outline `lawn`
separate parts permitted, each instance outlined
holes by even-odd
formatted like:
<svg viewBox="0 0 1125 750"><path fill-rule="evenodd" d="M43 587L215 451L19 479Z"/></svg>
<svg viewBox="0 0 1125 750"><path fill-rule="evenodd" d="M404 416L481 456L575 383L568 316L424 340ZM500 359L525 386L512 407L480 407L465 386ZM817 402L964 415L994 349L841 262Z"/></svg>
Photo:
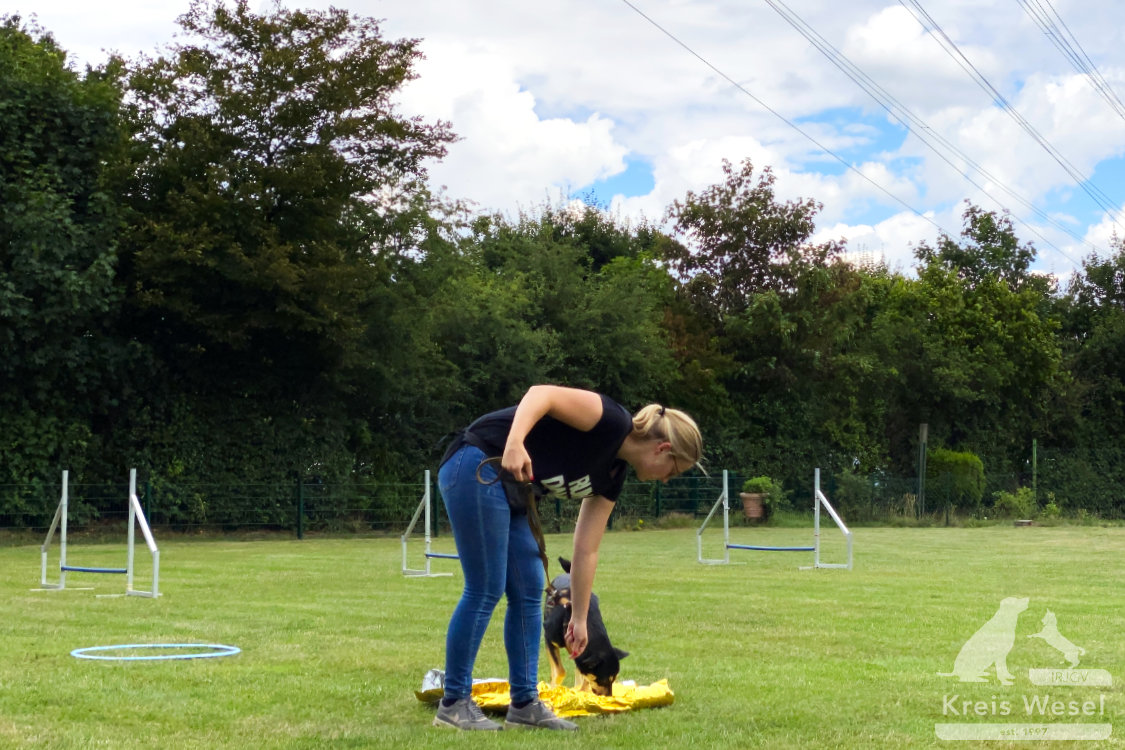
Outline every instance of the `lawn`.
<svg viewBox="0 0 1125 750"><path fill-rule="evenodd" d="M487 740L488 747L721 748L851 748L965 746L935 738L936 723L1051 724L1053 731L1078 722L1115 725L1110 740L1055 743L1067 747L1120 746L1125 726L1121 680L1125 679L1125 528L1069 527L993 528L856 528L854 570L799 571L811 554L731 551L731 566L697 565L694 529L617 531L606 534L596 586L614 643L630 652L621 676L645 684L667 677L677 697L671 707L580 719L580 737L506 732ZM434 748L479 746L483 740L430 727L433 711L413 696L427 669L442 666L445 627L462 578L404 579L398 539L196 540L158 537L161 553L160 599L97 597L124 590L124 577L70 574L69 586L96 586L96 591L34 592L39 576L38 546L0 546L0 748ZM1015 684L961 682L949 674L963 644L995 613L1003 598L1029 597L1006 662ZM94 662L73 658L71 649L97 645L188 642L236 645L242 653L224 658L145 662ZM1065 638L1084 649L1080 668L1108 670L1112 687L1032 686L1028 668L1065 668L1063 654L1034 635L1049 608ZM812 541L809 529L733 528L732 543L800 546ZM477 677L506 677L499 609L477 661ZM123 566L123 545L84 545L72 539L67 555L72 565ZM721 557L721 530L708 531L705 557ZM842 545L825 529L826 559L842 558ZM569 537L549 535L551 555L567 553ZM987 747L1052 746L1041 742L986 742ZM140 546L137 569L147 571L149 557ZM455 561L438 560L434 570L457 570ZM1027 701L1048 711L1028 716ZM447 551L452 541L443 535L435 546Z"/></svg>

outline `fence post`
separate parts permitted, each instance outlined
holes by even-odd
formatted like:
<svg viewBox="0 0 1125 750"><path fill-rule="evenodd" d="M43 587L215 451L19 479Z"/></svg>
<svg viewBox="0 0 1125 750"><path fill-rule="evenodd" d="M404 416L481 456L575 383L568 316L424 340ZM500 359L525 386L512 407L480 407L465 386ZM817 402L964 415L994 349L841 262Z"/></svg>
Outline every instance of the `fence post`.
<svg viewBox="0 0 1125 750"><path fill-rule="evenodd" d="M658 520L661 516L661 483L658 482L656 485L655 494L655 513L654 518Z"/></svg>
<svg viewBox="0 0 1125 750"><path fill-rule="evenodd" d="M1033 437L1032 442L1032 487L1033 497L1037 506L1038 506L1037 478L1037 439Z"/></svg>
<svg viewBox="0 0 1125 750"><path fill-rule="evenodd" d="M299 475L297 481L297 536L298 540L303 540L304 499L303 482Z"/></svg>
<svg viewBox="0 0 1125 750"><path fill-rule="evenodd" d="M919 429L918 476L917 509L918 507L917 517L920 518L925 515L925 488L927 456L928 428L928 423L921 423ZM947 522L948 520L948 508L947 510Z"/></svg>

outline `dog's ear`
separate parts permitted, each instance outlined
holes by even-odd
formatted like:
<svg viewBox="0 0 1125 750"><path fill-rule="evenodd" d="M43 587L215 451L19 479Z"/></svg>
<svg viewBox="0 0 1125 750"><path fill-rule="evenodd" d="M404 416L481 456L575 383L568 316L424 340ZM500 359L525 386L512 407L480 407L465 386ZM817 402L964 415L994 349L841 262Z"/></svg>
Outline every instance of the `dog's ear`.
<svg viewBox="0 0 1125 750"><path fill-rule="evenodd" d="M614 650L619 660L623 659L629 655L627 652L615 647Z"/></svg>

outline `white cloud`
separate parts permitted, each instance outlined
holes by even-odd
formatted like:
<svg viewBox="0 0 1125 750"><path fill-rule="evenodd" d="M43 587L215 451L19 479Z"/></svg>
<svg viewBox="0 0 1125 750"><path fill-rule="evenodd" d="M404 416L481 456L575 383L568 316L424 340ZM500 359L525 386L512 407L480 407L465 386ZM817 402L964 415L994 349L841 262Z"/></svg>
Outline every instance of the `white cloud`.
<svg viewBox="0 0 1125 750"><path fill-rule="evenodd" d="M142 52L154 57L158 47L170 43L179 29L175 19L188 10L188 1L179 2L168 0L123 0L115 2L112 10L102 5L74 0L37 0L23 13L18 13L28 20L33 16L69 54L70 59L79 70L88 64L100 64L106 60L109 52L116 52L127 57L134 57Z"/></svg>
<svg viewBox="0 0 1125 750"><path fill-rule="evenodd" d="M1084 238L1088 242L1096 246L1120 252L1125 250L1125 232L1121 231L1121 227L1106 215L1102 221L1088 228ZM1118 216L1125 215L1125 204L1118 209ZM1089 251L1082 253L1083 257L1089 254Z"/></svg>
<svg viewBox="0 0 1125 750"><path fill-rule="evenodd" d="M928 213L923 217L903 211L873 225L850 225L841 223L819 230L811 240L816 243L842 239L847 240L847 252L844 257L853 262L884 262L890 269L905 273L912 273L916 261L913 255L914 248L923 241L933 246L939 236L933 222L946 226L950 225L954 217L947 215L940 218Z"/></svg>
<svg viewBox="0 0 1125 750"><path fill-rule="evenodd" d="M916 140L882 126L887 114L766 4L727 0L632 0L639 9L675 37L675 41L625 4L560 0L547 4L508 0L461 4L447 0L347 0L342 4L357 14L383 18L386 36L420 38L428 59L417 67L422 77L402 93L403 109L430 119L449 119L462 139L431 175L455 196L473 199L484 208L512 211L620 172L628 159L653 165L653 188L647 196L618 196L611 207L628 216L660 217L671 202L721 179L721 159L774 167L779 198L813 198L825 204L819 224L910 266L910 245L937 235L932 226L829 157L764 106L769 106L914 208L956 235L964 198L993 211L1007 206L1045 239L1017 223L1021 239L1037 243L1043 264L1065 265L1086 254L1088 247L979 177L983 193ZM788 4L813 28L919 117L1012 190L1088 241L1107 250L1113 227L1057 164L1007 117L904 8L888 0L804 0ZM1125 126L1012 0L930 0L925 8L992 84L1084 174L1093 174L1116 205L1125 194L1125 172L1114 159L1125 155ZM113 11L78 0L35 0L35 10L63 47L96 62L100 48L150 52L172 40L175 17L188 9L188 0L117 0ZM1120 16L1119 0L1089 0L1081 5L1056 5L1069 29L1120 95L1125 95L1125 24L1106 22ZM333 0L285 0L288 7L327 7ZM703 58L744 88L737 88L699 58Z"/></svg>
<svg viewBox="0 0 1125 750"><path fill-rule="evenodd" d="M472 199L485 208L511 209L519 206L530 207L553 195L624 171L627 148L613 139L613 122L595 112L579 122L568 118L539 118L534 95L520 87L507 58L486 47L469 47L452 42L439 46L419 66L420 77L405 88L399 99L404 112L424 112L429 118L451 121L460 140L450 146L447 158L430 168L434 181L448 186L452 197Z"/></svg>

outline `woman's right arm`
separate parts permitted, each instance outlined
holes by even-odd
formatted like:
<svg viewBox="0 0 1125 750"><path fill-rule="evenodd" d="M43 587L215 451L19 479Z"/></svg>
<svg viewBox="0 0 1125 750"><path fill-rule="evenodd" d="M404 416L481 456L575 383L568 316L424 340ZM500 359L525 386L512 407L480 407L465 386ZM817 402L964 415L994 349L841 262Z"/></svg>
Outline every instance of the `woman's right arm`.
<svg viewBox="0 0 1125 750"><path fill-rule="evenodd" d="M532 463L524 445L527 435L538 421L548 415L578 430L587 431L593 428L602 417L602 406L601 397L593 391L549 385L535 385L528 390L517 407L506 443L502 460L502 467L512 474L517 481L533 481Z"/></svg>
<svg viewBox="0 0 1125 750"><path fill-rule="evenodd" d="M574 547L570 572L572 613L565 638L567 646L573 656L578 656L585 650L588 641L587 618L598 559L599 547L615 503L601 496L593 495L583 499L574 533Z"/></svg>

